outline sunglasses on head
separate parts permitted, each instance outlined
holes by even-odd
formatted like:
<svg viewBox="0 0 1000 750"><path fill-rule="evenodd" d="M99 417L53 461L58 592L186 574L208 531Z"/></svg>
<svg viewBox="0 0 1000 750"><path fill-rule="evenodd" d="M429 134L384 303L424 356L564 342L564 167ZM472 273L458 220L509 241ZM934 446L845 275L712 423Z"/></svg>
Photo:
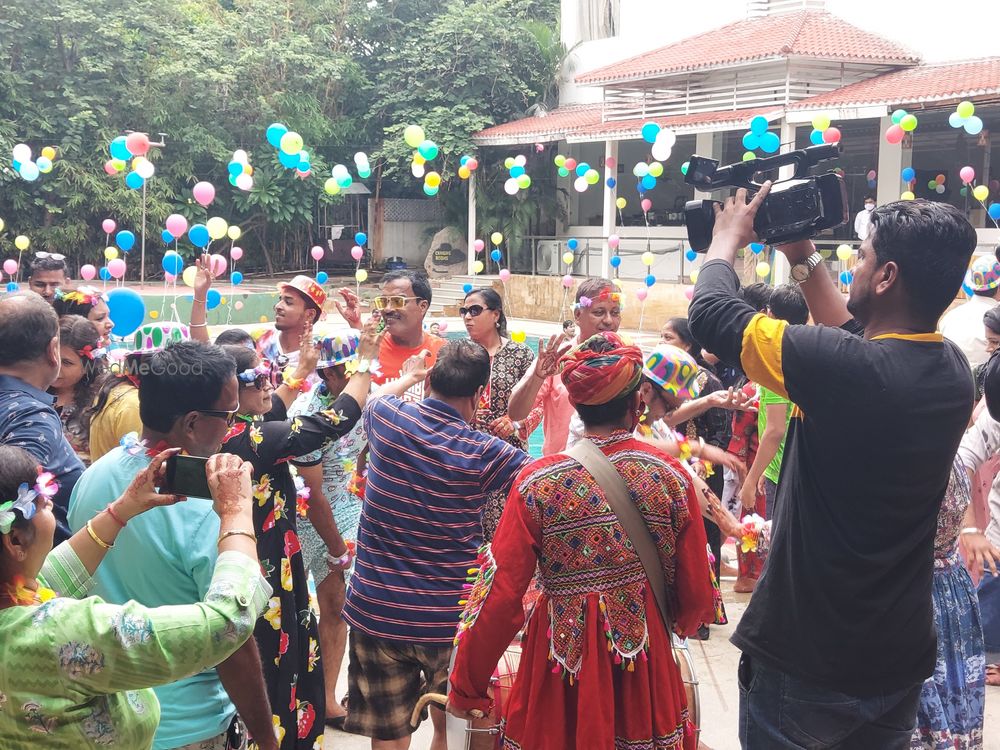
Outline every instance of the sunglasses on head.
<svg viewBox="0 0 1000 750"><path fill-rule="evenodd" d="M35 252L35 257L41 259L52 259L57 261L61 261L65 260L65 255L57 253L51 253L43 251Z"/></svg>
<svg viewBox="0 0 1000 750"><path fill-rule="evenodd" d="M414 296L392 295L390 296L381 296L373 298L373 304L375 309L380 311L385 310L400 310L404 308L408 301L422 299L419 297Z"/></svg>
<svg viewBox="0 0 1000 750"><path fill-rule="evenodd" d="M492 310L493 308L485 307L481 305L475 304L467 307L460 307L458 311L461 318L463 318L468 315L474 318L479 316L486 310Z"/></svg>
<svg viewBox="0 0 1000 750"><path fill-rule="evenodd" d="M276 387L277 373L273 365L269 362L263 362L254 368L246 370L238 374L237 376L240 383L247 386L252 385L259 390L263 390L266 383Z"/></svg>

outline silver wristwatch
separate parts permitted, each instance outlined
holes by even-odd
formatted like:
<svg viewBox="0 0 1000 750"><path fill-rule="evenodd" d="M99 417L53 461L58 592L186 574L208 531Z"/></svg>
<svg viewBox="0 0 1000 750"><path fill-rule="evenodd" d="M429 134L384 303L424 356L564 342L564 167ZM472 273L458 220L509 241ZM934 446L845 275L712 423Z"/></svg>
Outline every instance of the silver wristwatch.
<svg viewBox="0 0 1000 750"><path fill-rule="evenodd" d="M800 285L807 280L815 269L823 263L823 256L818 252L814 252L804 261L791 266L790 271L790 276L791 280Z"/></svg>

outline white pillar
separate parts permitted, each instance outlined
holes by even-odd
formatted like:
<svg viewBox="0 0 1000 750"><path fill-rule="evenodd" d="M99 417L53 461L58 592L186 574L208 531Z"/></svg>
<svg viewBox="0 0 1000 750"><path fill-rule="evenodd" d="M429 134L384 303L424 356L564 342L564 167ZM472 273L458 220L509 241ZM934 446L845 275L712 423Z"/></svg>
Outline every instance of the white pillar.
<svg viewBox="0 0 1000 750"><path fill-rule="evenodd" d="M700 156L717 160L721 160L723 151L723 134L714 132L700 132L696 134L695 153ZM695 200L707 200L712 198L712 193L695 189Z"/></svg>
<svg viewBox="0 0 1000 750"><path fill-rule="evenodd" d="M473 267L476 254L474 248L474 243L476 239L476 173L472 171L467 181L468 189L468 227L467 274L473 276Z"/></svg>
<svg viewBox="0 0 1000 750"><path fill-rule="evenodd" d="M879 123L876 201L877 205L881 205L898 200L903 189L901 174L902 170L912 165L912 148L903 149L902 144L889 144L884 137L884 133L892 125L891 116L881 117Z"/></svg>
<svg viewBox="0 0 1000 750"><path fill-rule="evenodd" d="M772 272L772 278L775 285L787 283L789 279L790 267L785 255L779 251L774 253ZM795 150L796 126L783 118L780 127L780 139L781 143L780 154ZM778 179L782 180L790 178L794 173L794 165L788 165L779 169Z"/></svg>
<svg viewBox="0 0 1000 750"><path fill-rule="evenodd" d="M605 278L610 278L610 249L606 238L614 233L617 225L616 220L617 177L618 141L605 140L605 160L603 215L602 234L605 239L602 243L601 262L598 276ZM608 182L609 178L615 178L615 187L609 187ZM609 159L613 162L614 166L608 166Z"/></svg>

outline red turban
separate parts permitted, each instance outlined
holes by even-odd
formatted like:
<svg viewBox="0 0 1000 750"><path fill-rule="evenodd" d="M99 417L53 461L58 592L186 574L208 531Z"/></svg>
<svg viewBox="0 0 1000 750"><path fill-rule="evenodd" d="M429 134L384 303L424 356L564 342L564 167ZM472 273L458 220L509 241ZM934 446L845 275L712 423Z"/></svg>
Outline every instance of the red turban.
<svg viewBox="0 0 1000 750"><path fill-rule="evenodd" d="M561 378L568 392L569 400L575 405L601 405L632 393L641 379L643 362L641 350L637 346L626 344L617 333L605 332L595 335L563 356Z"/></svg>

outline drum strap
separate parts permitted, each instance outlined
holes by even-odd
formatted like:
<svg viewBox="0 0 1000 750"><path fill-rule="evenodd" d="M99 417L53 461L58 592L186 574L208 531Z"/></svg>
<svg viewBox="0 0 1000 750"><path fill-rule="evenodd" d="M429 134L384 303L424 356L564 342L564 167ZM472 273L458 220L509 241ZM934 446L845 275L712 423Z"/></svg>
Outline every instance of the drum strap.
<svg viewBox="0 0 1000 750"><path fill-rule="evenodd" d="M590 439L582 439L565 453L580 463L592 476L603 491L610 507L617 517L641 562L669 638L674 626L667 607L667 591L666 582L656 544L642 513L633 502L624 479L604 453Z"/></svg>

